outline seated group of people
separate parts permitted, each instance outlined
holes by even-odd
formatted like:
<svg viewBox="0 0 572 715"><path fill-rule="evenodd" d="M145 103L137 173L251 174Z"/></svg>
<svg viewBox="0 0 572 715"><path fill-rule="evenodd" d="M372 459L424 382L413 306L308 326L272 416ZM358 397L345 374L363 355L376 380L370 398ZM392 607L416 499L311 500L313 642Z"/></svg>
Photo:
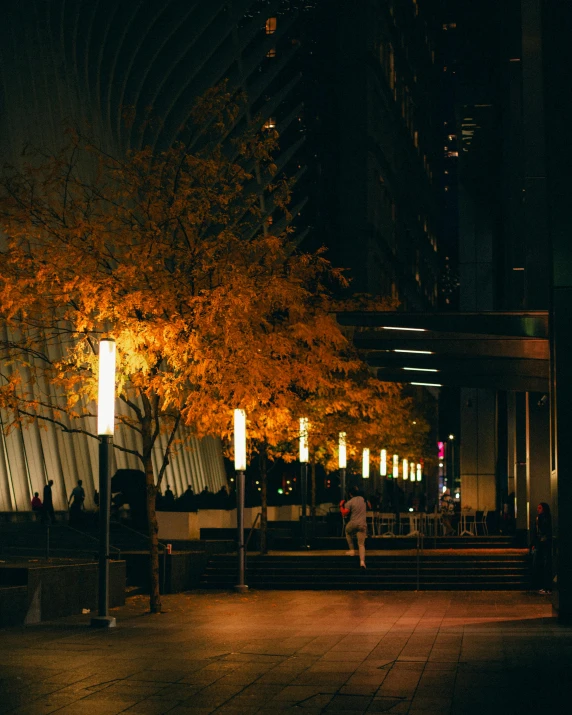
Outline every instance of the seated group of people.
<svg viewBox="0 0 572 715"><path fill-rule="evenodd" d="M168 484L165 493L157 495L156 506L157 510L164 511L195 511L199 509L229 509L236 505L233 502L233 495L230 495L225 485L216 493L211 492L206 485L199 494L195 494L191 486L188 486L185 492L177 498Z"/></svg>

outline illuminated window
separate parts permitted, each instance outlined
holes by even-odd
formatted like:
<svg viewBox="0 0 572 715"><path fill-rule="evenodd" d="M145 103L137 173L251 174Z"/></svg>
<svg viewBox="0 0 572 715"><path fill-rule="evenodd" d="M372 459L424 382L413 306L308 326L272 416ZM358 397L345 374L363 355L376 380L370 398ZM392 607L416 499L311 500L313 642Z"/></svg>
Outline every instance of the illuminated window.
<svg viewBox="0 0 572 715"><path fill-rule="evenodd" d="M273 34L276 32L277 26L277 18L275 17L271 17L266 20L265 29L267 35Z"/></svg>
<svg viewBox="0 0 572 715"><path fill-rule="evenodd" d="M414 141L414 145L417 149L419 146L419 135L418 131L414 131L413 139Z"/></svg>
<svg viewBox="0 0 572 715"><path fill-rule="evenodd" d="M266 53L267 58L275 58L276 56L276 48L272 48Z"/></svg>
<svg viewBox="0 0 572 715"><path fill-rule="evenodd" d="M277 128L276 127L276 119L272 117L271 117L263 124L263 129L268 130Z"/></svg>

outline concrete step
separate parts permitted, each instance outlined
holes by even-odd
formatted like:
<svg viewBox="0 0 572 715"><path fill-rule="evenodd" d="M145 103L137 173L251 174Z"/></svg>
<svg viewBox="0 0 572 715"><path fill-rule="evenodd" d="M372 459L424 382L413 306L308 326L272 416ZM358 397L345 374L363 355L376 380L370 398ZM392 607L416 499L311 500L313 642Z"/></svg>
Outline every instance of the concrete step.
<svg viewBox="0 0 572 715"><path fill-rule="evenodd" d="M386 588L411 590L416 588L429 589L471 590L510 589L525 590L529 588L529 564L525 550L500 551L484 553L457 553L453 550L449 553L424 553L418 562L415 554L386 553L382 555L367 554L367 569L361 571L355 558L327 553L319 555L299 554L255 556L249 556L247 560L246 580L251 587L265 589L318 589L365 588L382 589ZM236 555L213 555L209 560L199 585L205 588L231 588L236 582L237 574Z"/></svg>

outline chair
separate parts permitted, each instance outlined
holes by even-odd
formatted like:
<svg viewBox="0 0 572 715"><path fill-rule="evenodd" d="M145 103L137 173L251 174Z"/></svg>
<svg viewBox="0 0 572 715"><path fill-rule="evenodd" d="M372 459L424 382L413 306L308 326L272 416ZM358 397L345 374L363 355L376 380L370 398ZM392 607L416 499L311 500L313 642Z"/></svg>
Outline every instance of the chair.
<svg viewBox="0 0 572 715"><path fill-rule="evenodd" d="M368 535L372 536L376 536L376 513L372 511L367 511L366 514L367 527L367 531Z"/></svg>
<svg viewBox="0 0 572 715"><path fill-rule="evenodd" d="M423 529L423 514L419 512L410 513L410 528L409 535L413 536L421 533Z"/></svg>
<svg viewBox="0 0 572 715"><path fill-rule="evenodd" d="M396 514L392 513L383 512L379 514L379 527L378 531L379 535L384 536L390 537L395 536L394 530L395 524L395 515ZM384 528L386 529L384 532Z"/></svg>
<svg viewBox="0 0 572 715"><path fill-rule="evenodd" d="M441 529L441 516L438 512L423 514L423 525L424 533L428 536L439 536Z"/></svg>
<svg viewBox="0 0 572 715"><path fill-rule="evenodd" d="M482 529L483 535L487 535L488 537L488 526L487 521L488 509L486 506L483 511L482 516L480 522L477 523L477 533L478 531L478 527L479 525Z"/></svg>
<svg viewBox="0 0 572 715"><path fill-rule="evenodd" d="M400 535L404 534L404 531L407 526L407 535L413 536L419 533L421 524L421 516L419 513L408 512L399 514L400 518L399 531Z"/></svg>

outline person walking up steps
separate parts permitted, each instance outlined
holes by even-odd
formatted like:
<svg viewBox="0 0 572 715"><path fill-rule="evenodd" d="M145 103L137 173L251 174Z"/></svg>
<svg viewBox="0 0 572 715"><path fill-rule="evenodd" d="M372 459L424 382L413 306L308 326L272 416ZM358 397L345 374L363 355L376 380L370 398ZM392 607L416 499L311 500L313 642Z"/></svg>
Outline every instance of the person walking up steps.
<svg viewBox="0 0 572 715"><path fill-rule="evenodd" d="M365 541L367 533L367 505L365 499L361 495L357 487L352 487L349 491L350 498L348 501L342 500L340 503L340 510L343 516L349 516L345 531L349 549L347 555L355 556L355 551L354 538L357 538L360 562L360 567L366 569L365 558Z"/></svg>

